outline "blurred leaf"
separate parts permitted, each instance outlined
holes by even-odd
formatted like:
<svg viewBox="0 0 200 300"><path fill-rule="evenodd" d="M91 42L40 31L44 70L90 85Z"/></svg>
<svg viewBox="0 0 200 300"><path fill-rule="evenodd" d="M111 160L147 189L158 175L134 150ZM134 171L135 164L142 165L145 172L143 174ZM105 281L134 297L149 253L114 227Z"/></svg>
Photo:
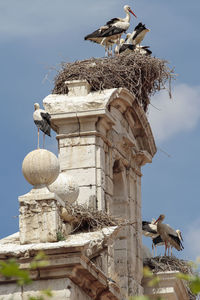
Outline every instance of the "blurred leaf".
<svg viewBox="0 0 200 300"><path fill-rule="evenodd" d="M151 287L155 286L160 282L160 278L157 276L156 275L153 279L148 282L148 286Z"/></svg>
<svg viewBox="0 0 200 300"><path fill-rule="evenodd" d="M4 261L0 261L0 272L4 277L9 278L13 277L17 279L17 284L21 286L22 285L31 283L31 278L30 280L29 272L27 271L22 270L19 268L19 264L13 259L11 259L6 262Z"/></svg>
<svg viewBox="0 0 200 300"><path fill-rule="evenodd" d="M46 254L42 251L38 252L38 253L30 264L31 269L35 269L48 266L49 264L49 262L48 262Z"/></svg>
<svg viewBox="0 0 200 300"><path fill-rule="evenodd" d="M191 280L191 276L187 274L181 273L179 273L175 276L178 278L183 280L190 281Z"/></svg>
<svg viewBox="0 0 200 300"><path fill-rule="evenodd" d="M47 296L50 297L54 296L53 295L52 291L49 289L45 290L43 290L42 293Z"/></svg>
<svg viewBox="0 0 200 300"><path fill-rule="evenodd" d="M200 277L198 276L194 276L189 283L190 288L192 292L193 293L197 295L199 292L200 294Z"/></svg>
<svg viewBox="0 0 200 300"><path fill-rule="evenodd" d="M153 277L153 274L148 267L144 267L143 270L143 276L147 278L149 278Z"/></svg>
<svg viewBox="0 0 200 300"><path fill-rule="evenodd" d="M45 299L41 296L35 297L30 296L28 299L29 300L43 300Z"/></svg>

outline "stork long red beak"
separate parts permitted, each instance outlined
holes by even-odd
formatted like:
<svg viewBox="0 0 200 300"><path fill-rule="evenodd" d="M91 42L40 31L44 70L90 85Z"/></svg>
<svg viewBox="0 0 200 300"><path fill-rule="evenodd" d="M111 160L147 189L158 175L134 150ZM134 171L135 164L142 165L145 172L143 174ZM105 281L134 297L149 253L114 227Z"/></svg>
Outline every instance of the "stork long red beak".
<svg viewBox="0 0 200 300"><path fill-rule="evenodd" d="M153 224L155 225L160 219L160 216Z"/></svg>
<svg viewBox="0 0 200 300"><path fill-rule="evenodd" d="M130 14L131 12L137 19L137 17L131 9L129 9Z"/></svg>

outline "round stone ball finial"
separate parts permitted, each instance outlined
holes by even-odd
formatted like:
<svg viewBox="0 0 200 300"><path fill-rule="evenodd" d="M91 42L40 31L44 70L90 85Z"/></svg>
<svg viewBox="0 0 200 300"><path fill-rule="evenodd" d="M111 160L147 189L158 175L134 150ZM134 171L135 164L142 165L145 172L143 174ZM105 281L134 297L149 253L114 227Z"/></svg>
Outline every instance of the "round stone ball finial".
<svg viewBox="0 0 200 300"><path fill-rule="evenodd" d="M70 203L72 203L76 201L78 197L79 193L79 187L77 183L73 177L69 175L65 172L61 172L57 178L52 184L48 186L49 191L56 194L64 201Z"/></svg>
<svg viewBox="0 0 200 300"><path fill-rule="evenodd" d="M55 154L45 149L38 149L29 153L24 159L22 165L22 171L25 178L30 184L34 186L41 185L48 185L55 181L59 174L60 168L59 160L58 159Z"/></svg>

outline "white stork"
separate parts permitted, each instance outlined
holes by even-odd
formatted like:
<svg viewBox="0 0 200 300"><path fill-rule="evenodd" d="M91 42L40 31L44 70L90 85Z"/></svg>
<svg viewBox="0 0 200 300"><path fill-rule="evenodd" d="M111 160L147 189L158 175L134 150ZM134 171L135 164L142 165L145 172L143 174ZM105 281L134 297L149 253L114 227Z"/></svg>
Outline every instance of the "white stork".
<svg viewBox="0 0 200 300"><path fill-rule="evenodd" d="M153 51L149 50L149 46L145 46L129 44L125 42L123 44L119 46L119 54L122 54L120 53L127 51L125 52L130 52L135 51L133 52L138 52L143 55L151 55Z"/></svg>
<svg viewBox="0 0 200 300"><path fill-rule="evenodd" d="M143 40L146 34L146 33L150 31L150 29L146 28L145 24L143 24L140 22L134 29L134 30L131 34L127 34L126 40L125 41L129 44L137 45L142 43L140 42L144 41Z"/></svg>
<svg viewBox="0 0 200 300"><path fill-rule="evenodd" d="M157 255L157 251L156 246L153 242L153 240L155 240L159 235L157 231L157 226L155 223L154 225L155 221L153 218L152 222L146 221L142 221L142 234L147 237L151 237L152 241L152 255L156 256Z"/></svg>
<svg viewBox="0 0 200 300"><path fill-rule="evenodd" d="M183 246L178 234L177 233L176 231L167 224L164 224L162 223L165 218L165 215L161 214L157 220L155 221L154 225L157 224L157 231L161 238L165 244L165 255L166 257L166 252L168 245L170 245L175 248L179 251L183 249Z"/></svg>
<svg viewBox="0 0 200 300"><path fill-rule="evenodd" d="M125 5L124 8L125 14L126 12L126 17L124 18L114 18L109 21L103 26L96 30L92 33L84 37L86 38L83 39L88 40L102 45L105 47L105 51L107 52L108 46L108 42L107 41L119 44L119 41L122 34L129 28L130 24L130 13L134 15L136 18L136 16L128 5Z"/></svg>
<svg viewBox="0 0 200 300"><path fill-rule="evenodd" d="M140 23L135 27L135 28L133 32L127 34L125 41L121 47L119 49L119 53L121 53L125 51L131 51L138 52L144 55L151 55L152 53L148 48L150 47L148 46L141 46L140 44L141 42L144 38L147 32L151 31L150 30L146 28L144 24Z"/></svg>
<svg viewBox="0 0 200 300"><path fill-rule="evenodd" d="M51 118L50 114L45 111L46 110L40 109L40 105L37 103L35 103L34 106L35 110L33 114L34 123L35 123L38 129L38 150L39 148L39 131L40 129L43 133L43 147L44 149L45 134L47 134L49 136L51 136L50 131L51 133Z"/></svg>
<svg viewBox="0 0 200 300"><path fill-rule="evenodd" d="M157 246L161 246L165 245L165 244L160 235L158 235L158 236L152 239L153 246L155 247L155 250ZM182 244L183 239L182 236L181 232L178 228L176 231L176 232L180 241L180 243L183 250L184 248ZM171 248L171 257L172 255L172 250L173 246L170 245L168 248L168 256L169 254L169 248Z"/></svg>

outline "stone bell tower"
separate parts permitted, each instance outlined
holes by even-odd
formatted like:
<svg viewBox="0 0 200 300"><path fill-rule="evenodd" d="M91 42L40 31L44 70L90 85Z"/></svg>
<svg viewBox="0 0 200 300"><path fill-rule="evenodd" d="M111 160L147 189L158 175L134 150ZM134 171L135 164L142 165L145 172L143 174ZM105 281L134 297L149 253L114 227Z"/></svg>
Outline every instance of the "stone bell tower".
<svg viewBox="0 0 200 300"><path fill-rule="evenodd" d="M91 92L89 84L85 81L76 81L66 82L69 91L67 95L50 94L43 101L44 109L51 114L53 127L57 133L60 166L61 170L77 179L80 191L77 201L82 204L96 208L103 211L107 211L111 214L136 223L121 230L116 241L111 247L115 269L108 270L112 279L116 275L124 293L129 294L142 293L141 281L143 264L142 259L141 209L141 167L147 163L151 163L153 157L156 152L156 148L150 126L144 111L130 92L123 88L116 88L95 92Z"/></svg>

